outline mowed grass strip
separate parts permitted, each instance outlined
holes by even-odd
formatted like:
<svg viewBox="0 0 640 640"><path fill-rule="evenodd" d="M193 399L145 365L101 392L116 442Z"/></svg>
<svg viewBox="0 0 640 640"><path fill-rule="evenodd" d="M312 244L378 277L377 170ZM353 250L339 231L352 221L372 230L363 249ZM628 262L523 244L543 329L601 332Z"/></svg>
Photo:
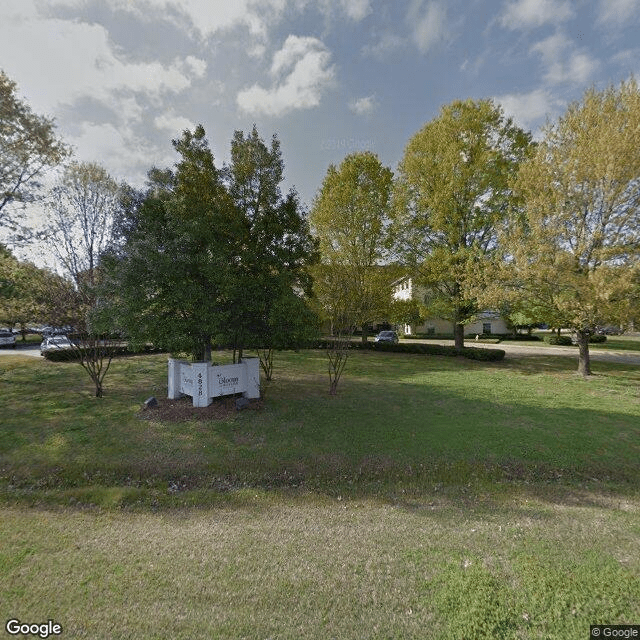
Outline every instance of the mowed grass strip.
<svg viewBox="0 0 640 640"><path fill-rule="evenodd" d="M584 638L593 623L633 623L640 619L640 501L637 490L640 402L638 368L598 363L589 382L576 377L567 359L530 357L489 364L448 358L353 352L337 397L329 397L323 352L278 353L276 379L265 387L264 405L215 421L162 422L140 412L145 397L166 394L166 356L141 356L115 360L103 400L93 397L89 381L78 365L7 357L0 361L0 486L3 503L0 521L0 598L4 620L61 623L66 636L77 638L477 638Z"/></svg>
<svg viewBox="0 0 640 640"><path fill-rule="evenodd" d="M597 363L595 376L587 382L576 376L565 358L542 357L510 358L501 363L481 363L462 359L389 353L353 352L337 397L329 397L325 355L319 351L277 353L275 380L266 385L262 408L236 413L223 420L168 422L154 418L153 409L141 414L142 403L149 395L166 396L166 356L137 356L115 360L107 380L104 399L94 399L88 378L78 365L5 357L0 364L0 416L0 474L5 495L28 495L34 491L84 489L91 487L125 487L123 500L139 501L141 491L164 489L170 481L183 490L224 486L300 486L331 493L349 486L362 489L375 482L464 483L475 478L614 482L637 486L640 448L640 367Z"/></svg>
<svg viewBox="0 0 640 640"><path fill-rule="evenodd" d="M470 504L461 498L436 494L387 504L371 499L331 500L312 496L278 499L253 490L242 490L242 507L153 513L47 511L6 508L0 523L0 598L4 616L27 621L53 620L61 624L67 637L99 639L140 638L278 638L297 639L407 638L578 639L586 637L592 623L634 623L640 616L640 534L637 499L614 503L602 496L584 494L580 504L522 496Z"/></svg>

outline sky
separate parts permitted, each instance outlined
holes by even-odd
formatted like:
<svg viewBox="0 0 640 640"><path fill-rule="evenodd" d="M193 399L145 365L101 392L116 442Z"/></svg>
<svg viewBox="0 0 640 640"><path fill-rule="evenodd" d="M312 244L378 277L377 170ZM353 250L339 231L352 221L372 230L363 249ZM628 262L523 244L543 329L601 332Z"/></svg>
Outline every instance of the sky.
<svg viewBox="0 0 640 640"><path fill-rule="evenodd" d="M170 142L184 130L203 123L218 166L228 160L230 142L235 130L250 131L254 123L266 142L276 133L281 143L285 170L285 190L295 186L304 204L310 206L330 164L339 164L348 153L371 150L394 171L410 138L452 100L492 98L521 126L538 136L545 121L556 118L589 87L602 88L640 74L640 0L186 0L0 0L0 65L36 113L54 117L59 135L75 149L75 160L100 163L117 179L141 187L150 167L170 167L177 160Z"/></svg>

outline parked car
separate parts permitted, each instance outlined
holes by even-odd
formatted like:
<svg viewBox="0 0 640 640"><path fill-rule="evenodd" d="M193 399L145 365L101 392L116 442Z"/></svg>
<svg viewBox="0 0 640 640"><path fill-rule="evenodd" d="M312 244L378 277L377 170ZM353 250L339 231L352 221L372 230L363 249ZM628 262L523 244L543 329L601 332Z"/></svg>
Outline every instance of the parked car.
<svg viewBox="0 0 640 640"><path fill-rule="evenodd" d="M399 342L398 334L394 331L386 331L382 331L375 337L374 342L378 343L379 342L386 342L395 344Z"/></svg>
<svg viewBox="0 0 640 640"><path fill-rule="evenodd" d="M40 352L43 356L46 352L61 349L70 349L74 346L66 335L53 335L51 336L45 337L40 346Z"/></svg>
<svg viewBox="0 0 640 640"><path fill-rule="evenodd" d="M9 330L0 330L0 347L7 347L16 348L16 340L15 336L13 332Z"/></svg>
<svg viewBox="0 0 640 640"><path fill-rule="evenodd" d="M612 325L608 325L610 326L598 327L595 333L602 335L618 335L622 332L619 327Z"/></svg>

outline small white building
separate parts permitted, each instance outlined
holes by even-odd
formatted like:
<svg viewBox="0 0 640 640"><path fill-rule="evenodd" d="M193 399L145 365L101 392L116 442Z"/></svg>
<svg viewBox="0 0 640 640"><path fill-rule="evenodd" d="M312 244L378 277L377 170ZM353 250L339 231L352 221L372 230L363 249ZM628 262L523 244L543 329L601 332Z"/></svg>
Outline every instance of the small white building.
<svg viewBox="0 0 640 640"><path fill-rule="evenodd" d="M475 321L465 325L464 336L474 336L480 334L505 334L510 332L499 312L487 310L479 313ZM436 335L437 334L453 334L453 325L451 321L440 318L429 318L421 325L412 325L406 324L399 328L407 335L412 335L420 333ZM413 279L408 276L395 282L393 295L395 300L408 300L419 299L423 291L421 287L414 284Z"/></svg>

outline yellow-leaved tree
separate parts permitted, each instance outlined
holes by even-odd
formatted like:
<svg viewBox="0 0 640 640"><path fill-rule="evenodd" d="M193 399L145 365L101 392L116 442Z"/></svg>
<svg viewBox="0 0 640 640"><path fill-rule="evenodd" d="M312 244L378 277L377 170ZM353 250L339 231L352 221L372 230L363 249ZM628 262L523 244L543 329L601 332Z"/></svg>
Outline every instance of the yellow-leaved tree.
<svg viewBox="0 0 640 640"><path fill-rule="evenodd" d="M551 324L572 329L576 333L579 350L578 372L584 376L590 375L589 338L599 324L624 321L637 312L638 270L640 266L640 94L636 80L630 79L617 87L611 86L601 91L590 89L555 122L546 127L544 139L531 159L522 165L514 186L521 199L519 207L514 210L504 242L507 259L504 270L510 294L541 312Z"/></svg>

